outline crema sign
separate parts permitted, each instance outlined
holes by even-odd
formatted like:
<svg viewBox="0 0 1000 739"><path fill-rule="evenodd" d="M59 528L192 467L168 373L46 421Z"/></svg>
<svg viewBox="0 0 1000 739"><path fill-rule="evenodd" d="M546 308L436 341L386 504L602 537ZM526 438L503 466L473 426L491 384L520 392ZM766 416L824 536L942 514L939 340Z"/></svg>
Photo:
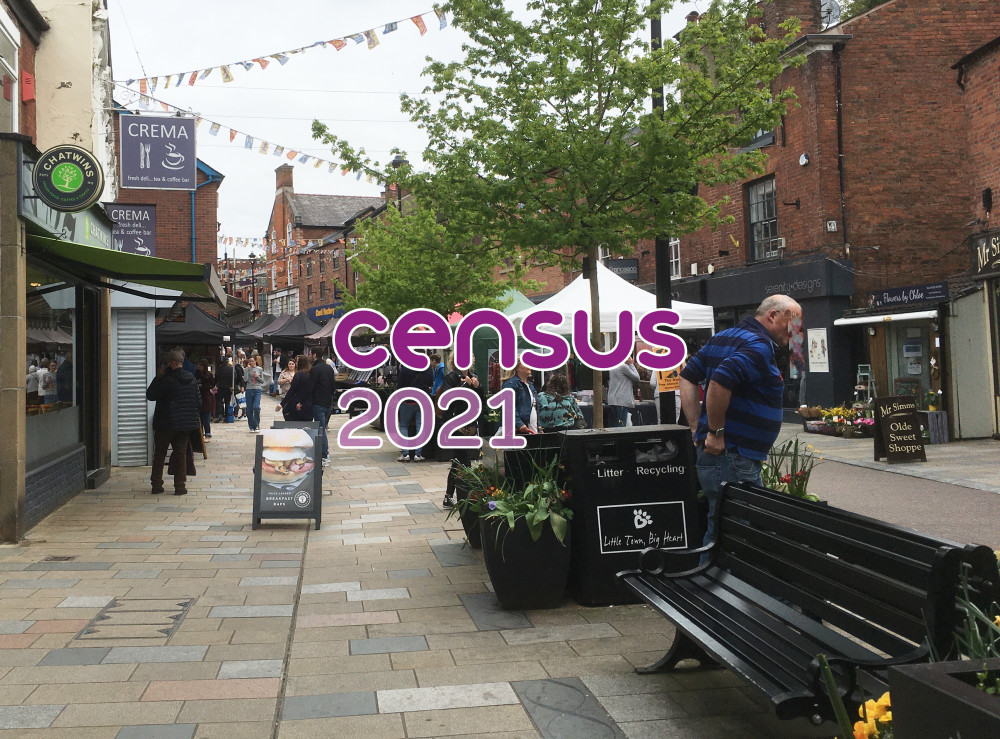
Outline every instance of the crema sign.
<svg viewBox="0 0 1000 739"><path fill-rule="evenodd" d="M52 148L41 154L34 167L32 177L35 194L40 200L53 209L66 212L75 212L87 209L99 199L104 187L104 175L100 164L92 153L79 147L67 145Z"/></svg>

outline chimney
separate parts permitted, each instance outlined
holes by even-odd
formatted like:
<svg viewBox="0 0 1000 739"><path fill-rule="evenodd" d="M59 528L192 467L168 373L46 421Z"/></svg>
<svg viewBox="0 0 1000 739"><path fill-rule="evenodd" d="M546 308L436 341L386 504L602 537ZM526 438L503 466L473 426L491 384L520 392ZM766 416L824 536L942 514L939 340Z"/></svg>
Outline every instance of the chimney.
<svg viewBox="0 0 1000 739"><path fill-rule="evenodd" d="M276 190L286 189L292 192L294 191L293 180L293 166L288 164L284 164L275 169L276 179Z"/></svg>
<svg viewBox="0 0 1000 739"><path fill-rule="evenodd" d="M701 15L696 11L692 11L687 15L685 19L688 24L697 23Z"/></svg>
<svg viewBox="0 0 1000 739"><path fill-rule="evenodd" d="M821 9L821 0L775 0L763 4L763 12L761 19L764 30L770 38L775 38L783 35L783 31L778 27L781 22L791 17L797 17L800 22L799 36L820 32L822 28Z"/></svg>

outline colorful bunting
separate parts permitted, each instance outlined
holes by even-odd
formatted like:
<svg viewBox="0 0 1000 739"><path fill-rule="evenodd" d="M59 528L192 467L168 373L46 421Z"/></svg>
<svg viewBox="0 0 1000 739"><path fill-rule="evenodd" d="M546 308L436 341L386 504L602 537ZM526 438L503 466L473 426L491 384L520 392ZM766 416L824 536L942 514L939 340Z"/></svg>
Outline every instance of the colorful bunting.
<svg viewBox="0 0 1000 739"><path fill-rule="evenodd" d="M232 82L234 79L227 64L220 66L220 71L222 75L223 82L226 83Z"/></svg>
<svg viewBox="0 0 1000 739"><path fill-rule="evenodd" d="M376 34L374 30L368 30L364 32L364 35L367 40L367 45L369 50L373 49L380 44Z"/></svg>
<svg viewBox="0 0 1000 739"><path fill-rule="evenodd" d="M191 73L188 83L189 86L193 86L195 84L198 74L197 70Z"/></svg>
<svg viewBox="0 0 1000 739"><path fill-rule="evenodd" d="M259 148L259 153L267 155L270 144L267 141L262 141Z"/></svg>
<svg viewBox="0 0 1000 739"><path fill-rule="evenodd" d="M203 73L199 76L199 80L203 80L210 75L214 68L210 67L202 72Z"/></svg>
<svg viewBox="0 0 1000 739"><path fill-rule="evenodd" d="M277 146L277 144L274 148L273 155L275 156L279 156L284 153L284 147L282 146Z"/></svg>
<svg viewBox="0 0 1000 739"><path fill-rule="evenodd" d="M365 35L360 33L358 34L351 35L347 37L352 39L357 45L365 41Z"/></svg>
<svg viewBox="0 0 1000 739"><path fill-rule="evenodd" d="M258 62L262 70L267 68L267 67L270 62L263 58L256 58L252 61Z"/></svg>
<svg viewBox="0 0 1000 739"><path fill-rule="evenodd" d="M247 135L245 139L244 146L244 148L248 149L252 149L253 147L253 139L251 136Z"/></svg>
<svg viewBox="0 0 1000 739"><path fill-rule="evenodd" d="M398 22L394 21L386 24L383 30L383 35L388 34L393 32L398 29Z"/></svg>
<svg viewBox="0 0 1000 739"><path fill-rule="evenodd" d="M341 39L335 39L329 42L338 51L344 48L347 44Z"/></svg>
<svg viewBox="0 0 1000 739"><path fill-rule="evenodd" d="M290 60L284 53L279 53L270 56L279 62L279 64L283 66L285 64Z"/></svg>
<svg viewBox="0 0 1000 739"><path fill-rule="evenodd" d="M215 136L218 134L221 128L221 124L217 123L212 123L209 130L210 135Z"/></svg>
<svg viewBox="0 0 1000 739"><path fill-rule="evenodd" d="M415 24L418 29L421 36L427 33L427 29L422 17L418 15L411 18L410 20Z"/></svg>
<svg viewBox="0 0 1000 739"><path fill-rule="evenodd" d="M439 20L439 29L443 30L448 25L447 16L445 11L440 9L435 9L434 11L437 16Z"/></svg>
<svg viewBox="0 0 1000 739"><path fill-rule="evenodd" d="M235 139L238 133L239 132L234 129L230 129L230 142L232 143Z"/></svg>

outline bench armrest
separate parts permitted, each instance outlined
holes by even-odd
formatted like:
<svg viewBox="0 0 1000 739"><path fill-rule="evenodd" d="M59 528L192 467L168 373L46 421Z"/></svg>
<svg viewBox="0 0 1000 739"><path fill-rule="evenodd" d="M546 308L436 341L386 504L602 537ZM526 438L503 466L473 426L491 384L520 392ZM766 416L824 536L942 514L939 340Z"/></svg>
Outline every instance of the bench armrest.
<svg viewBox="0 0 1000 739"><path fill-rule="evenodd" d="M844 667L848 683L840 696L844 697L852 694L857 686L856 668L861 668L865 667L879 669L897 665L907 664L920 661L929 656L930 652L929 646L925 643L917 648L901 656L885 658L850 658L839 656L829 656L827 660L831 668L838 666ZM820 671L818 659L813 659L810 666L813 673L813 677L816 690L825 693L825 685Z"/></svg>
<svg viewBox="0 0 1000 739"><path fill-rule="evenodd" d="M667 559L689 557L710 552L715 548L715 541L710 544L699 548L680 550L668 550L656 548L646 548L640 554L639 569L645 574L658 576L670 579L687 577L702 572L712 564L711 557L695 567L679 571L670 571L667 565Z"/></svg>

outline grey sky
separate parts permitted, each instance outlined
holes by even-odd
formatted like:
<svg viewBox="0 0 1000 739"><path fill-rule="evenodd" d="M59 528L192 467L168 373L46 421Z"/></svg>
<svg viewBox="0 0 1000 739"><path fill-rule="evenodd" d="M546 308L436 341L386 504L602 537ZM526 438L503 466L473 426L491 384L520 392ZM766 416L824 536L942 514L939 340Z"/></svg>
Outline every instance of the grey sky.
<svg viewBox="0 0 1000 739"><path fill-rule="evenodd" d="M220 190L219 218L222 233L236 237L262 237L274 198L274 169L289 159L257 153L261 140L332 161L335 157L310 135L314 117L326 122L332 131L384 162L393 146L405 149L415 163L425 142L421 133L398 109L399 92L419 93L426 85L420 74L427 56L447 60L458 58L465 35L450 26L440 31L431 0L290 0L279 3L246 0L236 3L220 0L173 0L169 3L153 3L146 0L108 0L112 38L113 77L118 80L160 76L155 98L205 117L197 133L199 158L227 176ZM314 167L312 162L294 165L295 189L301 193L357 195L378 195L382 186ZM272 59L265 70L231 66L234 82L223 83L217 66L364 32L374 28L381 43L372 50L348 40L346 48L320 47L292 56L284 66ZM164 75L216 67L206 80L163 89ZM682 26L684 14L701 3L680 3L664 20L663 35L673 34ZM254 149L245 149L242 135L230 144L229 127L255 138ZM428 31L422 37L409 17L422 14ZM224 125L216 137L209 136L207 119ZM383 36L384 24L400 20L398 31ZM510 7L524 7L524 0L515 0Z"/></svg>

